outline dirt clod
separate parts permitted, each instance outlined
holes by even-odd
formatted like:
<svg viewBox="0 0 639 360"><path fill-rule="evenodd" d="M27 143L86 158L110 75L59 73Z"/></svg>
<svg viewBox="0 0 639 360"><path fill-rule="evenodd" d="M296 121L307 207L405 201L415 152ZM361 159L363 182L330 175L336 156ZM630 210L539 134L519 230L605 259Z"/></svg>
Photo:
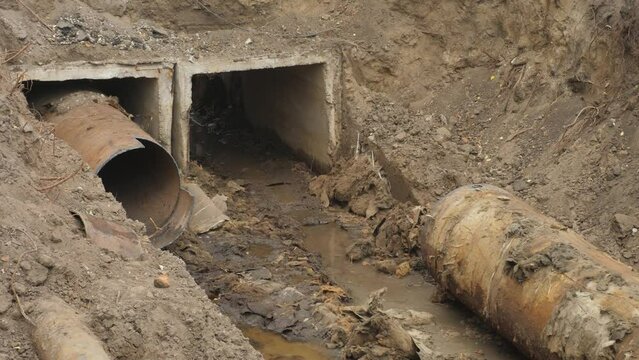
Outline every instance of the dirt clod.
<svg viewBox="0 0 639 360"><path fill-rule="evenodd" d="M158 276L154 279L153 283L156 288L169 288L170 286L170 280L168 274L165 273Z"/></svg>

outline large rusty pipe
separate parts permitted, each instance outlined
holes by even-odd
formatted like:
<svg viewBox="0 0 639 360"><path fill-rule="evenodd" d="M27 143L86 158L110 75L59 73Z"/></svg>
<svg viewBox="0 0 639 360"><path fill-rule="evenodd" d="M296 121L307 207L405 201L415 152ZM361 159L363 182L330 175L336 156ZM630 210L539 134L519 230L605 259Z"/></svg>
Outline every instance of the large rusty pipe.
<svg viewBox="0 0 639 360"><path fill-rule="evenodd" d="M578 234L550 218L541 214L521 200L501 189L485 185L472 185L455 190L439 202L429 220L424 226L421 237L422 255L430 271L443 289L482 317L501 334L532 359L639 359L639 277L631 268L615 260L595 247Z"/></svg>
<svg viewBox="0 0 639 360"><path fill-rule="evenodd" d="M160 247L167 245L177 238L186 224L191 209L192 201L190 195L180 188L180 178L178 168L172 156L148 134L132 121L105 96L93 92L81 91L58 97L55 102L55 109L44 117L55 125L55 135L74 148L102 180L105 190L113 194L116 199L122 203L128 217L144 223L153 243Z"/></svg>

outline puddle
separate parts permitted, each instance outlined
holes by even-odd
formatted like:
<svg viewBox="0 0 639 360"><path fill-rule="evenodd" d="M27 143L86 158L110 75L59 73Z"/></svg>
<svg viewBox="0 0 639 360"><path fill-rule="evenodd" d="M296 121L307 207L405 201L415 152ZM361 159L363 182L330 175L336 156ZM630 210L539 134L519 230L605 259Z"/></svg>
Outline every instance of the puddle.
<svg viewBox="0 0 639 360"><path fill-rule="evenodd" d="M347 247L353 242L348 232L335 223L321 224L302 228L305 234L304 245L307 250L321 255L325 272L329 277L348 290L355 304L364 304L371 292L386 286L387 291L384 297L386 309L409 309L428 312L435 316L436 321L429 332L433 337L434 343L438 345L436 350L445 354L466 353L482 353L487 359L496 360L513 360L522 358L516 351L509 346L500 346L492 342L482 342L460 335L467 332L467 326L463 324L472 316L469 312L452 305L432 303L429 299L436 290L435 286L426 282L420 274L412 273L401 279L381 273L370 267L348 261L345 255Z"/></svg>
<svg viewBox="0 0 639 360"><path fill-rule="evenodd" d="M272 332L267 331L254 327L241 327L241 330L255 348L260 351L266 360L328 360L332 358L323 347L314 344L288 341L280 335Z"/></svg>

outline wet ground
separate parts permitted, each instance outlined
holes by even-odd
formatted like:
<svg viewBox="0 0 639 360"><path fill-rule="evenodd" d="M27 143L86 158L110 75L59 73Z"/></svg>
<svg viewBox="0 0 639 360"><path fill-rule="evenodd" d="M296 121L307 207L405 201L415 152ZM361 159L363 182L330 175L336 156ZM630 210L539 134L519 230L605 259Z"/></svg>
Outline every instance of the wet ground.
<svg viewBox="0 0 639 360"><path fill-rule="evenodd" d="M429 300L437 290L426 274L413 271L407 277L399 278L376 271L374 267L350 262L345 255L349 245L367 233L361 230L368 226L365 220L338 208L324 209L307 191L310 174L306 167L280 146L237 129L213 136L197 159L202 166L195 171L195 180L211 195L223 193L229 196L229 215L232 220L219 230L201 236L187 235L172 249L184 259L195 278L222 310L239 324L255 346L268 359L328 359L337 357L342 344L335 336L318 309L326 305L364 304L371 292L386 287L384 308L432 314L433 321L416 326L411 334L418 337L431 349L451 359L463 354L479 359L522 359L520 355L490 331L474 316L454 303L434 303ZM344 288L346 297L325 289Z"/></svg>

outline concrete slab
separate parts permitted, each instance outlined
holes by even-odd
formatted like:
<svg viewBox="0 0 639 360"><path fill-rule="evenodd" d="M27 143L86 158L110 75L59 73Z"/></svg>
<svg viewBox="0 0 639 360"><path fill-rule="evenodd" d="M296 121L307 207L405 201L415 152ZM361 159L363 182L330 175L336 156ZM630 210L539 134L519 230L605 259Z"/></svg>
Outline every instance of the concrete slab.
<svg viewBox="0 0 639 360"><path fill-rule="evenodd" d="M12 68L13 72L24 73L24 81L34 81L34 85L40 82L66 82L70 84L76 81L90 80L101 81L110 81L109 88L120 88L115 90L122 106L131 113L138 113L136 120L142 128L157 140L164 147L170 151L171 147L171 136L173 109L173 77L174 63L162 62L83 62L56 64L50 64L42 66L16 66Z"/></svg>
<svg viewBox="0 0 639 360"><path fill-rule="evenodd" d="M179 61L176 65L174 76L174 100L172 153L181 169L186 172L189 156L189 112L192 102L192 79L195 75L206 74L221 74L241 71L244 90L245 103L249 120L257 127L268 129L280 137L284 143L303 156L318 169L327 169L332 165L339 141L338 127L340 60L332 53L321 54L293 54L237 59L216 58L202 59L196 62Z"/></svg>

